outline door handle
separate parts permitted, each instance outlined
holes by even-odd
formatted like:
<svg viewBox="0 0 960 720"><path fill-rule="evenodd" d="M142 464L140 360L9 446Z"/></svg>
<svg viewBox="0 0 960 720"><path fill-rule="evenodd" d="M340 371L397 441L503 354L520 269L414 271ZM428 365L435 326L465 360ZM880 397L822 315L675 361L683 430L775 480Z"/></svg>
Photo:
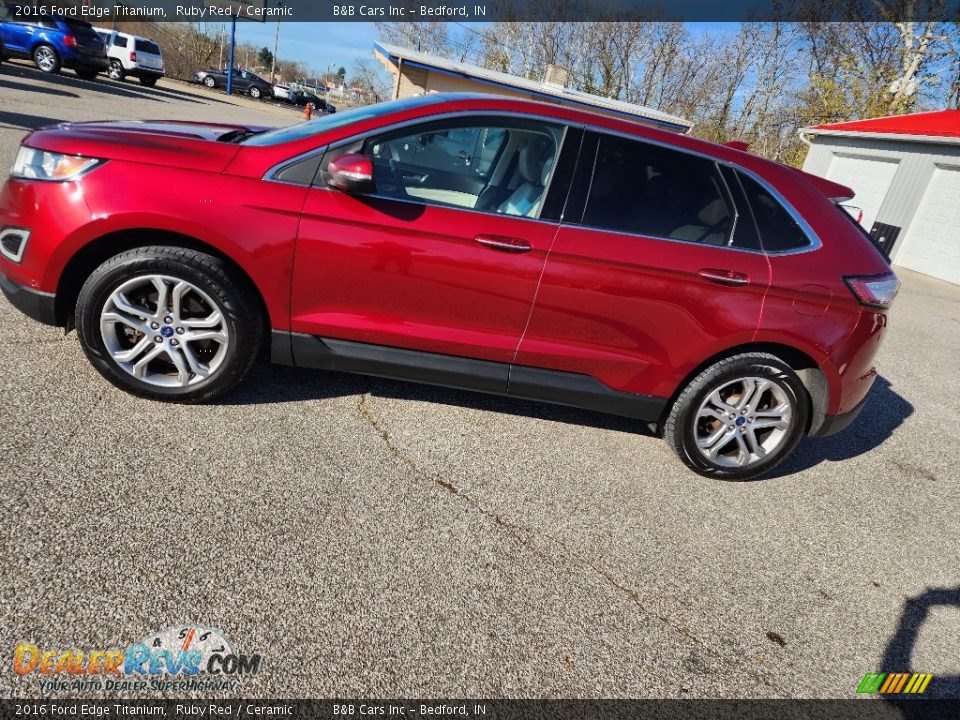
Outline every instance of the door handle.
<svg viewBox="0 0 960 720"><path fill-rule="evenodd" d="M482 234L476 236L474 239L477 243L490 248L506 252L517 253L523 253L531 251L532 247L527 241L517 238L498 235L488 235Z"/></svg>
<svg viewBox="0 0 960 720"><path fill-rule="evenodd" d="M741 286L749 283L749 278L746 274L730 270L713 268L705 268L698 272L699 276L711 282L722 285L731 286Z"/></svg>

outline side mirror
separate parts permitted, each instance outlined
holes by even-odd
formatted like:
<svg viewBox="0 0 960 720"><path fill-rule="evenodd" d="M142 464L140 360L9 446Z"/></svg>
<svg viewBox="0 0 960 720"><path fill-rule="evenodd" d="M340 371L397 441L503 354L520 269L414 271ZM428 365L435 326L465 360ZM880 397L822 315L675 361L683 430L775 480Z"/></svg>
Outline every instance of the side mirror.
<svg viewBox="0 0 960 720"><path fill-rule="evenodd" d="M330 161L327 167L326 176L326 182L331 187L344 192L362 194L373 192L374 188L372 161L364 155L351 153L340 156Z"/></svg>

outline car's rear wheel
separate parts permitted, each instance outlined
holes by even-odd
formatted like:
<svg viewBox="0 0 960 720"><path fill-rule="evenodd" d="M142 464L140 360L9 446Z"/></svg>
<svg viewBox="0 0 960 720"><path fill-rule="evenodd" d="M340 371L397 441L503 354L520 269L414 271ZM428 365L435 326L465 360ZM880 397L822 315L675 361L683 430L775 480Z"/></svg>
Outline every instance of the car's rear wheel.
<svg viewBox="0 0 960 720"><path fill-rule="evenodd" d="M108 77L113 80L118 81L124 80L125 74L122 64L119 60L114 59L110 63L108 70Z"/></svg>
<svg viewBox="0 0 960 720"><path fill-rule="evenodd" d="M45 73L52 74L58 73L61 68L61 60L59 55L55 49L48 45L42 44L35 48L33 55L34 64L40 70Z"/></svg>
<svg viewBox="0 0 960 720"><path fill-rule="evenodd" d="M794 370L775 356L763 352L734 356L720 361L704 370L691 381L676 400L664 426L664 437L683 462L701 475L728 480L745 480L757 477L773 469L793 451L806 428L809 411L809 401L805 388Z"/></svg>
<svg viewBox="0 0 960 720"><path fill-rule="evenodd" d="M210 76L206 76L203 80L203 84L207 87L212 89L216 87L216 80Z"/></svg>
<svg viewBox="0 0 960 720"><path fill-rule="evenodd" d="M257 99L261 98L262 92L259 87L253 86L249 89L249 93L252 98Z"/></svg>
<svg viewBox="0 0 960 720"><path fill-rule="evenodd" d="M158 400L190 403L207 401L228 391L241 380L256 357L264 334L257 305L244 283L223 260L191 249L156 246L132 249L107 260L90 275L80 293L76 308L76 321L81 344L93 366L113 384L136 395Z"/></svg>

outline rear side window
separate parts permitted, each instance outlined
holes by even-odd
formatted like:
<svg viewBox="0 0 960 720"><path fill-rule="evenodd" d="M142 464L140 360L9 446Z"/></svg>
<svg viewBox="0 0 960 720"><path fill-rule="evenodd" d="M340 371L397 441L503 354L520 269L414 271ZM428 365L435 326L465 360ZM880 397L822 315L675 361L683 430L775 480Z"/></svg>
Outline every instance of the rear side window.
<svg viewBox="0 0 960 720"><path fill-rule="evenodd" d="M743 173L737 174L753 214L758 232L764 251L769 252L781 252L810 246L810 240L804 231L782 204L757 181Z"/></svg>
<svg viewBox="0 0 960 720"><path fill-rule="evenodd" d="M625 138L603 135L600 139L593 176L582 223L589 226L641 235L723 246L729 244L735 213L715 163L707 159L646 143Z"/></svg>
<svg viewBox="0 0 960 720"><path fill-rule="evenodd" d="M127 48L128 44L128 38L118 35L114 37L113 44L116 47Z"/></svg>
<svg viewBox="0 0 960 720"><path fill-rule="evenodd" d="M135 51L156 55L160 55L161 53L160 49L157 44L149 40L141 39L137 39L135 42Z"/></svg>

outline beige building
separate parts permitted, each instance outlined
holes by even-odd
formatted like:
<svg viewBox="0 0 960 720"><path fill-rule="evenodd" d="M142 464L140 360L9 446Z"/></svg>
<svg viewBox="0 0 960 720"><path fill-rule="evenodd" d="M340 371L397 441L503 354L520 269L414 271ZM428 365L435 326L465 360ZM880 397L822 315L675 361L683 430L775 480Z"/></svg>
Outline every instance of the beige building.
<svg viewBox="0 0 960 720"><path fill-rule="evenodd" d="M393 78L393 98L402 98L436 92L481 92L555 103L579 109L583 109L680 133L687 133L694 127L690 121L650 108L581 92L567 88L565 71L551 66L546 79L540 82L447 59L386 43L375 43L374 54L390 73Z"/></svg>

